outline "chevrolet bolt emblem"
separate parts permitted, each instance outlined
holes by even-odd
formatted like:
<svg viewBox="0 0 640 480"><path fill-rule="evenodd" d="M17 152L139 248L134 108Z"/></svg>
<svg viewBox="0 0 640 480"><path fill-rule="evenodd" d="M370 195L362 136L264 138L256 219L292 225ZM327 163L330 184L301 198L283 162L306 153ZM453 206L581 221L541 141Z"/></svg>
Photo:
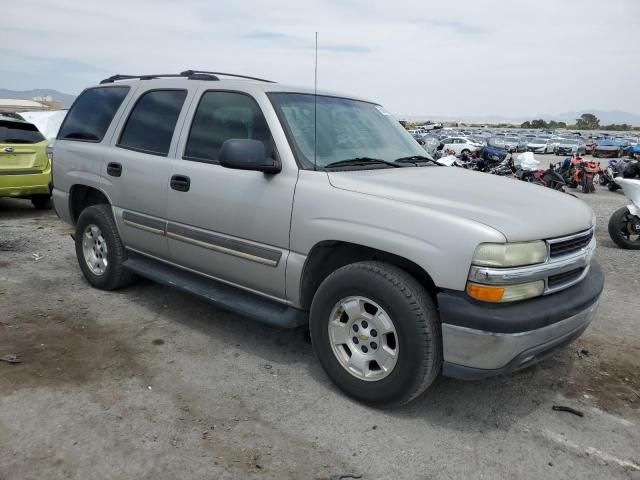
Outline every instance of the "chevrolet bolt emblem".
<svg viewBox="0 0 640 480"><path fill-rule="evenodd" d="M367 341L369 338L369 336L365 335L362 335L358 336L358 337L360 341Z"/></svg>

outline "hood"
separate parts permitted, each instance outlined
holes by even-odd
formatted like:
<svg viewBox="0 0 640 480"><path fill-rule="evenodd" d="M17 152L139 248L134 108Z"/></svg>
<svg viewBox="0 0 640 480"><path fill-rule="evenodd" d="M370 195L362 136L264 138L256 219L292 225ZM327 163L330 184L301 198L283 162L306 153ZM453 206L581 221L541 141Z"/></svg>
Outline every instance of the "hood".
<svg viewBox="0 0 640 480"><path fill-rule="evenodd" d="M571 234L589 228L592 224L592 211L585 203L572 196L544 187L516 180L454 167L437 167L433 166L335 172L328 173L330 183L336 188L389 199L426 208L461 217L487 225L502 233L508 241L525 241L556 237Z"/></svg>

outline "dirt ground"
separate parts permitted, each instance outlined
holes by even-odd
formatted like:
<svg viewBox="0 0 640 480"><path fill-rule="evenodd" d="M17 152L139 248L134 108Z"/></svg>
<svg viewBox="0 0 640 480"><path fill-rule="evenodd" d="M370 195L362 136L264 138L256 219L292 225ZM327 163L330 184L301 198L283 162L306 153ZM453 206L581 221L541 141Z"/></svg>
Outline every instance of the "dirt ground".
<svg viewBox="0 0 640 480"><path fill-rule="evenodd" d="M334 479L346 474L361 475L363 479L521 478L640 479L640 252L618 250L608 237L606 226L610 213L626 203L624 195L601 188L594 194L576 194L597 211L597 256L608 277L596 319L586 333L569 347L539 365L511 375L471 383L439 378L423 397L405 407L389 411L365 407L343 396L325 377L301 331L277 330L218 309L185 294L143 280L117 293L90 289L78 268L69 228L51 212L37 212L27 201L0 199L0 355L16 354L21 363L0 362L0 480L37 479ZM556 404L581 410L583 417L551 409Z"/></svg>

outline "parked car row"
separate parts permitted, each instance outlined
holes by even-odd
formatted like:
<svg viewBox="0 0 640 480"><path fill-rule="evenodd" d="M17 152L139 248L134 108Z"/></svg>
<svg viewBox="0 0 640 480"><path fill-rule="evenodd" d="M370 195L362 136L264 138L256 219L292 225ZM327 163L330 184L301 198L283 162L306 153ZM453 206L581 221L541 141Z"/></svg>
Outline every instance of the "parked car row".
<svg viewBox="0 0 640 480"><path fill-rule="evenodd" d="M597 157L616 157L640 155L640 138L631 136L625 137L614 137L592 134L586 138L578 132L512 129L504 131L489 128L477 129L461 129L445 128L437 131L427 131L416 129L409 131L420 144L425 145L425 138L434 139L445 146L439 149L452 149L459 157L463 150L476 151L485 146L489 138L502 139L504 143L503 148L509 153L518 153L528 151L540 154L571 155L578 155L592 154Z"/></svg>

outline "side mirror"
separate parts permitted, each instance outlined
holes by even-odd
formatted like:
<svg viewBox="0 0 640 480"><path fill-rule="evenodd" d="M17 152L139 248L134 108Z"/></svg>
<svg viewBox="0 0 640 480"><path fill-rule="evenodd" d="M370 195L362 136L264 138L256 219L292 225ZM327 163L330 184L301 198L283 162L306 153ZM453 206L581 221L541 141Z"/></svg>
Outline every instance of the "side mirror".
<svg viewBox="0 0 640 480"><path fill-rule="evenodd" d="M250 139L228 139L222 145L220 150L219 161L221 166L234 169L258 171L271 174L279 173L281 170L281 166L279 162L271 158L266 157L264 145L261 141Z"/></svg>

